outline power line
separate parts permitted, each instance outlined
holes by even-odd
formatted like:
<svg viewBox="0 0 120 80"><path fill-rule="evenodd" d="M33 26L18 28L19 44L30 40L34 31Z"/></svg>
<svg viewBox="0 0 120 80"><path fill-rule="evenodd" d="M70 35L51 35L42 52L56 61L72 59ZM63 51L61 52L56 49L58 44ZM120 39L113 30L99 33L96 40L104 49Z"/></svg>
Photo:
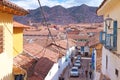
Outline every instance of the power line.
<svg viewBox="0 0 120 80"><path fill-rule="evenodd" d="M42 8L40 0L38 0L39 6L40 6L40 10L44 20L44 22L47 27L47 28L52 40L53 40L54 44L57 45L56 42L53 37L51 32L47 23L47 21ZM57 47L58 49L59 57L60 55L60 51L59 47Z"/></svg>
<svg viewBox="0 0 120 80"><path fill-rule="evenodd" d="M42 14L44 21L45 25L46 25L50 35L54 43L56 44L56 43L53 37L51 32L47 23L46 17L45 16L41 5L40 0L38 0L39 6L40 6L40 10Z"/></svg>

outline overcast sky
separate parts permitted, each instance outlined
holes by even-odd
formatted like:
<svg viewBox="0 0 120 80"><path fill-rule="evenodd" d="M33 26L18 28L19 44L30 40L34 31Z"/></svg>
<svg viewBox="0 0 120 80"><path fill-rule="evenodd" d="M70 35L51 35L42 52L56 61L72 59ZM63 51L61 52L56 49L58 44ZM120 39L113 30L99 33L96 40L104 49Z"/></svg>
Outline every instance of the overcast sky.
<svg viewBox="0 0 120 80"><path fill-rule="evenodd" d="M100 5L103 0L39 0L41 1L41 5L43 6L47 6L52 7L56 5L61 5L66 8L74 6L80 6L82 4L86 4L90 6L96 6L96 7ZM39 7L38 2L38 0L9 0L14 3L15 3L20 6L26 9L35 9Z"/></svg>

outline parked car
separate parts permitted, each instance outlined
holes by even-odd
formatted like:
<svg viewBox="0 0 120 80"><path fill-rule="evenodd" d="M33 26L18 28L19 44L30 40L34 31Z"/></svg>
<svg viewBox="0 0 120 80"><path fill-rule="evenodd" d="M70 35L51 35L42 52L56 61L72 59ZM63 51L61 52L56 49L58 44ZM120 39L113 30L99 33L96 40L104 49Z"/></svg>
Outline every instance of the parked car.
<svg viewBox="0 0 120 80"><path fill-rule="evenodd" d="M70 71L70 77L79 77L79 71L78 67L72 67Z"/></svg>
<svg viewBox="0 0 120 80"><path fill-rule="evenodd" d="M76 57L77 60L81 60L81 55L77 55L77 59Z"/></svg>
<svg viewBox="0 0 120 80"><path fill-rule="evenodd" d="M74 64L74 66L80 68L81 67L81 63L80 60L76 60Z"/></svg>

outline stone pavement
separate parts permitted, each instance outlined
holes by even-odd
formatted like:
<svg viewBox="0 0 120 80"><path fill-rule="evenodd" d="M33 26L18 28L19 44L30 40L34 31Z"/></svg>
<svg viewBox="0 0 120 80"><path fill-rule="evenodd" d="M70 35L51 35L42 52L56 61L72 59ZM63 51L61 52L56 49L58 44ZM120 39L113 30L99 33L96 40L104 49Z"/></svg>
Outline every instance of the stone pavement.
<svg viewBox="0 0 120 80"><path fill-rule="evenodd" d="M65 73L63 73L64 80L93 80L93 72L92 75L92 79L90 79L89 72L91 70L89 64L89 63L91 60L91 58L82 58L81 60L82 66L79 70L80 72L80 76L78 77L70 77L69 74L70 70L72 66L72 65L67 67L65 70ZM88 77L86 78L85 72L86 68L88 71ZM82 72L83 72L83 73L82 74Z"/></svg>

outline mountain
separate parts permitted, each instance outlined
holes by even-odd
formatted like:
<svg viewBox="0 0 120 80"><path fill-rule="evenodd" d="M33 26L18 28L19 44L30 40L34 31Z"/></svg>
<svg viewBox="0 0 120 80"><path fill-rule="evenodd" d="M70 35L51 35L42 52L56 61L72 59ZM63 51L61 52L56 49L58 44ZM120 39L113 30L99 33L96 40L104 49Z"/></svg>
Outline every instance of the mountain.
<svg viewBox="0 0 120 80"><path fill-rule="evenodd" d="M103 22L103 17L101 16L97 16L96 12L97 8L98 7L94 7L88 6L84 4L80 5L82 6L77 6L69 8L65 8L59 5L57 6L52 7L44 6L42 7L44 15L45 15L47 22L57 24L63 24L78 23L86 23L99 22ZM20 17L21 16L15 16L14 19L15 20L24 24L28 24L29 20L30 21L34 23L39 23L44 21L44 19L40 10L40 8L36 8L38 9L30 10L29 11L30 13L28 15Z"/></svg>

